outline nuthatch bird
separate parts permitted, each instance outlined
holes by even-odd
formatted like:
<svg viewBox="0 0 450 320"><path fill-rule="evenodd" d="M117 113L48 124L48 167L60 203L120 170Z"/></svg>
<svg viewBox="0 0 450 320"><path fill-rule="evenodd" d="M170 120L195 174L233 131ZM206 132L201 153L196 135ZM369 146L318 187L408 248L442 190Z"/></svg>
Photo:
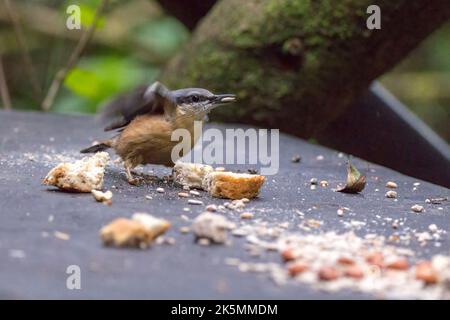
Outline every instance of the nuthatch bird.
<svg viewBox="0 0 450 320"><path fill-rule="evenodd" d="M131 93L120 97L108 104L102 111L102 118L107 119L118 115L120 117L106 127L105 131L117 130L117 134L110 139L101 142L88 148L81 150L81 153L93 153L113 148L123 161L129 184L135 184L139 181L133 177L131 170L139 165L156 164L172 167L174 163L171 155L173 147L179 142L171 140L172 132L177 129L187 129L191 135L190 149L194 146L199 137L194 134L194 121L203 121L211 110L220 105L236 101L236 96L232 94L222 94L216 95L205 89L199 88L188 88L171 91L158 81L149 86L141 86Z"/></svg>

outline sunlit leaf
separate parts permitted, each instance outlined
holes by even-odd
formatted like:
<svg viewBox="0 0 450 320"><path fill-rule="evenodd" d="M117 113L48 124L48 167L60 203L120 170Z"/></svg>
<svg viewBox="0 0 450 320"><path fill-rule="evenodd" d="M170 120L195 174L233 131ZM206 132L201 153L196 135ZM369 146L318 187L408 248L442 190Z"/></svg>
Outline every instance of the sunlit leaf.
<svg viewBox="0 0 450 320"><path fill-rule="evenodd" d="M72 92L98 104L105 100L122 92L132 89L140 84L153 81L159 69L151 67L146 67L130 58L125 58L118 56L97 56L83 59L79 64L79 66L71 71L65 80L64 84Z"/></svg>

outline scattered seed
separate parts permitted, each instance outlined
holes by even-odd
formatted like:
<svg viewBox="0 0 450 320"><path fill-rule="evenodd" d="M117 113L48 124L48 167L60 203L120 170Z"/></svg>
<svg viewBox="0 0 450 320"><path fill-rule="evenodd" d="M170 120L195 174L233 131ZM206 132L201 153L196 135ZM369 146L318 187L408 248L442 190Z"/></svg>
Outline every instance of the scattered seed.
<svg viewBox="0 0 450 320"><path fill-rule="evenodd" d="M441 198L434 198L426 199L425 201L426 203L437 204L441 204L449 199L447 197L443 197Z"/></svg>
<svg viewBox="0 0 450 320"><path fill-rule="evenodd" d="M195 205L203 205L203 202L199 200L189 199L188 202L188 204Z"/></svg>
<svg viewBox="0 0 450 320"><path fill-rule="evenodd" d="M295 163L299 163L301 159L302 158L298 155L294 155L291 159L291 162Z"/></svg>
<svg viewBox="0 0 450 320"><path fill-rule="evenodd" d="M346 265L351 265L355 264L355 261L352 259L348 257L342 256L344 257L340 257L337 261L339 264Z"/></svg>
<svg viewBox="0 0 450 320"><path fill-rule="evenodd" d="M192 195L196 196L200 196L200 193L198 191L194 190L190 190L190 192L188 192Z"/></svg>
<svg viewBox="0 0 450 320"><path fill-rule="evenodd" d="M364 277L364 273L360 266L355 265L351 265L347 267L346 266L344 273L345 276L356 279L360 279Z"/></svg>
<svg viewBox="0 0 450 320"><path fill-rule="evenodd" d="M180 227L179 231L184 234L186 234L190 232L190 228L186 226L182 226L184 227Z"/></svg>
<svg viewBox="0 0 450 320"><path fill-rule="evenodd" d="M161 187L160 187L155 190L159 193L164 193L165 191L165 189Z"/></svg>
<svg viewBox="0 0 450 320"><path fill-rule="evenodd" d="M416 204L412 206L411 209L413 212L420 213L424 211L424 207L420 205Z"/></svg>
<svg viewBox="0 0 450 320"><path fill-rule="evenodd" d="M387 264L386 267L390 269L399 270L406 270L409 268L409 264L407 259L403 258L400 258Z"/></svg>
<svg viewBox="0 0 450 320"><path fill-rule="evenodd" d="M341 217L344 216L344 210L340 208L337 210L337 215Z"/></svg>
<svg viewBox="0 0 450 320"><path fill-rule="evenodd" d="M391 191L387 191L385 195L388 198L397 198L397 192L395 191L389 190Z"/></svg>
<svg viewBox="0 0 450 320"><path fill-rule="evenodd" d="M326 266L319 269L318 274L319 279L325 281L331 281L336 279L339 278L340 274L340 272L335 268L331 266Z"/></svg>
<svg viewBox="0 0 450 320"><path fill-rule="evenodd" d="M324 156L322 155L318 155L316 158L317 161L321 161L324 160Z"/></svg>
<svg viewBox="0 0 450 320"><path fill-rule="evenodd" d="M305 223L308 227L315 228L320 228L323 223L322 221L314 219L308 219Z"/></svg>
<svg viewBox="0 0 450 320"><path fill-rule="evenodd" d="M148 195L147 196L146 194L145 199L150 200L154 199L151 197L153 196Z"/></svg>
<svg viewBox="0 0 450 320"><path fill-rule="evenodd" d="M225 202L224 205L227 208L233 210L241 209L245 207L245 202L241 199L239 200L234 200L230 203L231 202Z"/></svg>
<svg viewBox="0 0 450 320"><path fill-rule="evenodd" d="M320 186L323 187L327 187L328 185L328 181L324 180L321 180L320 182Z"/></svg>
<svg viewBox="0 0 450 320"><path fill-rule="evenodd" d="M281 253L282 258L286 261L296 260L296 255L293 249L289 248L284 250Z"/></svg>
<svg viewBox="0 0 450 320"><path fill-rule="evenodd" d="M311 178L310 180L310 184L313 185L317 185L318 181L318 179L316 178Z"/></svg>
<svg viewBox="0 0 450 320"><path fill-rule="evenodd" d="M430 224L428 227L429 230L433 233L437 232L438 230L438 228L436 224Z"/></svg>
<svg viewBox="0 0 450 320"><path fill-rule="evenodd" d="M211 204L206 206L206 210L210 212L216 212L218 208L217 207L215 204Z"/></svg>
<svg viewBox="0 0 450 320"><path fill-rule="evenodd" d="M199 245L205 246L209 246L211 242L208 238L199 238L197 242L198 242Z"/></svg>
<svg viewBox="0 0 450 320"><path fill-rule="evenodd" d="M386 187L389 188L396 188L398 187L397 183L393 182L394 181L389 181L386 183Z"/></svg>
<svg viewBox="0 0 450 320"><path fill-rule="evenodd" d="M416 279L421 280L427 284L434 284L438 282L438 276L437 272L433 267L431 262L429 261L421 261L416 265L416 269L415 273Z"/></svg>
<svg viewBox="0 0 450 320"><path fill-rule="evenodd" d="M384 266L384 257L382 253L380 252L373 252L366 256L366 262L372 265L374 265L380 267L380 268Z"/></svg>
<svg viewBox="0 0 450 320"><path fill-rule="evenodd" d="M223 172L227 170L223 167L217 167L216 166L215 171Z"/></svg>
<svg viewBox="0 0 450 320"><path fill-rule="evenodd" d="M56 231L54 233L54 237L55 237L61 240L68 240L70 239L70 235L67 234L62 232Z"/></svg>
<svg viewBox="0 0 450 320"><path fill-rule="evenodd" d="M240 218L243 219L252 219L254 215L252 214L254 213L248 212L244 212L240 214Z"/></svg>
<svg viewBox="0 0 450 320"><path fill-rule="evenodd" d="M178 195L179 197L184 198L188 198L189 196L189 194L185 192L179 192Z"/></svg>
<svg viewBox="0 0 450 320"><path fill-rule="evenodd" d="M306 263L300 262L292 262L294 263L290 263L287 268L289 273L291 276L295 276L308 270L308 266Z"/></svg>

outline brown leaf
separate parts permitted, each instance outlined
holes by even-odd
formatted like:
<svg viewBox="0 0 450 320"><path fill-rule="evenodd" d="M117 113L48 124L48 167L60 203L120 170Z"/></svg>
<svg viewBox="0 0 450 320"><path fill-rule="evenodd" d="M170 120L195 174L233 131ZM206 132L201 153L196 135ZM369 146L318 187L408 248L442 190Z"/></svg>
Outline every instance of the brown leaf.
<svg viewBox="0 0 450 320"><path fill-rule="evenodd" d="M351 163L349 163L347 169L347 181L345 186L334 191L348 193L358 193L362 191L365 187L366 181L366 177L359 172Z"/></svg>

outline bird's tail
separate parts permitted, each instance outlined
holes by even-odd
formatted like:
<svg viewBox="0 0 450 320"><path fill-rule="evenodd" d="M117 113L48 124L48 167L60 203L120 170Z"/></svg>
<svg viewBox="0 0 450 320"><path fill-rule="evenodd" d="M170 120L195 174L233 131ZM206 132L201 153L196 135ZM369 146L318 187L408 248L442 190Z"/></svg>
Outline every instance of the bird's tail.
<svg viewBox="0 0 450 320"><path fill-rule="evenodd" d="M111 142L109 141L106 141L99 143L92 146L84 149L79 152L81 153L94 153L98 152L103 151L111 147Z"/></svg>

